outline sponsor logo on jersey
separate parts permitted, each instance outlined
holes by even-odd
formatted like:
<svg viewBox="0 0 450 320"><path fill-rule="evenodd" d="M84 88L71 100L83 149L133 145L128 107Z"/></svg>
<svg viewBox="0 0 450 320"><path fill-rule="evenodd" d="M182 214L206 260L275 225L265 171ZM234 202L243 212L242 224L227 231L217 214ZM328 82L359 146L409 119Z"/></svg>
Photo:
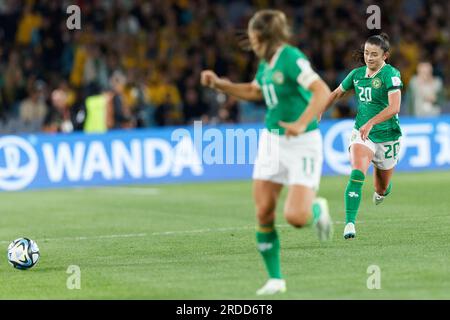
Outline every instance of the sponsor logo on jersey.
<svg viewBox="0 0 450 320"><path fill-rule="evenodd" d="M354 198L352 197L358 198L359 196L359 194L355 192L350 192L349 191L348 196Z"/></svg>
<svg viewBox="0 0 450 320"><path fill-rule="evenodd" d="M372 87L376 89L380 88L382 84L382 81L378 78L374 78L372 81Z"/></svg>
<svg viewBox="0 0 450 320"><path fill-rule="evenodd" d="M401 81L399 77L395 76L393 77L391 77L392 82L393 86L399 86L401 85Z"/></svg>
<svg viewBox="0 0 450 320"><path fill-rule="evenodd" d="M282 72L278 71L277 71L274 73L272 78L274 83L279 85L282 84L283 84L284 80L284 76Z"/></svg>

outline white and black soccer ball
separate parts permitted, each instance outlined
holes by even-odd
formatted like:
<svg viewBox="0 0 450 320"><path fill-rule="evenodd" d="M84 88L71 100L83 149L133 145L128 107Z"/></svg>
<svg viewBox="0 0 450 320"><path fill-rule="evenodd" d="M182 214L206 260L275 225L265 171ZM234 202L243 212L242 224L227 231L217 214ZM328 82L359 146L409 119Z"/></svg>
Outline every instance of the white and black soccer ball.
<svg viewBox="0 0 450 320"><path fill-rule="evenodd" d="M7 254L8 261L14 268L24 270L28 269L34 266L38 262L40 255L39 249L37 245L33 240L26 238L19 238L10 243L8 247Z"/></svg>

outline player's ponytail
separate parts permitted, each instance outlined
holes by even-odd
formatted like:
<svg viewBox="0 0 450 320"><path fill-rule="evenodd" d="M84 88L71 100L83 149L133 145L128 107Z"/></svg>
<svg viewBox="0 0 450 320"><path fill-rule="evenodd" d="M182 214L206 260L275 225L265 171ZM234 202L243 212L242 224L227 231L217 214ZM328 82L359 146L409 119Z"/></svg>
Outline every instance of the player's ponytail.
<svg viewBox="0 0 450 320"><path fill-rule="evenodd" d="M390 38L388 34L384 32L379 35L386 41L389 42Z"/></svg>
<svg viewBox="0 0 450 320"><path fill-rule="evenodd" d="M359 49L356 50L352 53L352 57L355 62L360 64L363 65L365 64L364 55L364 45L361 45Z"/></svg>

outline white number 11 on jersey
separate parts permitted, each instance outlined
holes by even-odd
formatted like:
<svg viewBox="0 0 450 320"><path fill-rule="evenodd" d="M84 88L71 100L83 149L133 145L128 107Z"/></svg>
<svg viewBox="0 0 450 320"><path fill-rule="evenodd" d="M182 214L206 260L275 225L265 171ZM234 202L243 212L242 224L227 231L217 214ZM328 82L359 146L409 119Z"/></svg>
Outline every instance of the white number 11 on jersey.
<svg viewBox="0 0 450 320"><path fill-rule="evenodd" d="M270 109L274 108L278 104L278 100L276 95L274 85L272 84L264 84L262 87L262 89L265 101L268 108Z"/></svg>

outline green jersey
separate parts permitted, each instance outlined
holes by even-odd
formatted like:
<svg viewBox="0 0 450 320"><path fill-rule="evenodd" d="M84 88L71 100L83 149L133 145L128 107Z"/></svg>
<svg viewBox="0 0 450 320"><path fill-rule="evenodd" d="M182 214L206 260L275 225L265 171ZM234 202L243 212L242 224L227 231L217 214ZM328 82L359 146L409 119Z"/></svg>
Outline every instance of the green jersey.
<svg viewBox="0 0 450 320"><path fill-rule="evenodd" d="M319 77L312 69L308 60L304 54L297 48L289 45L284 45L278 49L270 63L264 60L261 60L258 67L254 82L261 88L267 108L265 120L266 127L271 131L277 132L284 135L284 129L278 125L278 121L291 122L296 121L301 115L309 104L312 94L308 89L309 85ZM317 119L313 119L307 127L306 131L310 131L318 128Z"/></svg>
<svg viewBox="0 0 450 320"><path fill-rule="evenodd" d="M358 129L368 121L379 113L389 105L388 97L389 93L402 88L402 84L400 72L389 64L386 64L377 72L368 78L367 73L367 67L365 66L352 70L343 81L340 87L344 92L354 88L358 104L358 110L355 123L355 128ZM395 116L385 121L374 126L370 132L369 136L370 140L377 143L396 140L402 135L397 114Z"/></svg>

